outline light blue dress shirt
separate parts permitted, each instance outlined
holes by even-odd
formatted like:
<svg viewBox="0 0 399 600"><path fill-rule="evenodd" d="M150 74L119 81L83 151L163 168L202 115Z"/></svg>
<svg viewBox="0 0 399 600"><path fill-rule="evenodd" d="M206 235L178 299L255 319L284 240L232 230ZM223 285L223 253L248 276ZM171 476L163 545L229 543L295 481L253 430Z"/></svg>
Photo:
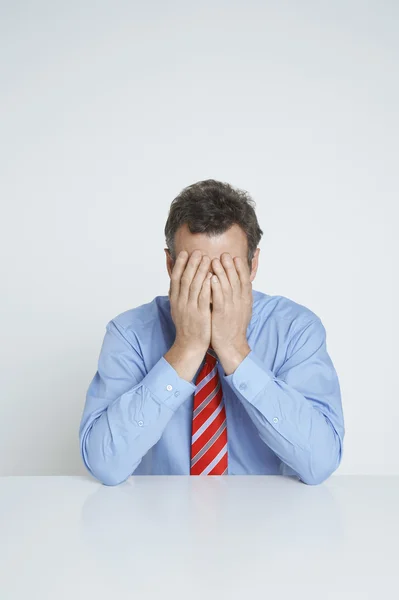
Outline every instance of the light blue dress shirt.
<svg viewBox="0 0 399 600"><path fill-rule="evenodd" d="M305 484L318 484L330 476L340 465L345 431L339 381L326 346L326 331L319 317L309 309L283 296L272 296L253 289L252 317L247 330L247 339L251 351L231 375L225 375L222 365L217 363L226 409L228 447L228 475L282 475L295 476ZM122 313L108 323L98 361L98 368L88 389L79 430L80 452L86 468L97 479L106 485L117 485L132 475L190 475L191 431L195 381L205 359L190 382L182 378L163 356L174 343L176 330L171 316L169 296L157 296L152 301Z"/></svg>

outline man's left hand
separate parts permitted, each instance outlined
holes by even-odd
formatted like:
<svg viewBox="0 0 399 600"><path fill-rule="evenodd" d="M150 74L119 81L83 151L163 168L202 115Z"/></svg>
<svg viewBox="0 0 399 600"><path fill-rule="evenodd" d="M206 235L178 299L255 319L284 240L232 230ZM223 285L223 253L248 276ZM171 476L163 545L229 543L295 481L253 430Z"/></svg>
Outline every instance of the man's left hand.
<svg viewBox="0 0 399 600"><path fill-rule="evenodd" d="M229 253L222 253L221 260L213 259L212 264L213 271L219 280L215 283L212 275L211 282L212 299L213 309L211 315L212 322L211 329L211 345L223 365L226 374L232 373L251 350L247 341L246 333L252 314L252 306L253 300L249 269L240 257L232 258Z"/></svg>

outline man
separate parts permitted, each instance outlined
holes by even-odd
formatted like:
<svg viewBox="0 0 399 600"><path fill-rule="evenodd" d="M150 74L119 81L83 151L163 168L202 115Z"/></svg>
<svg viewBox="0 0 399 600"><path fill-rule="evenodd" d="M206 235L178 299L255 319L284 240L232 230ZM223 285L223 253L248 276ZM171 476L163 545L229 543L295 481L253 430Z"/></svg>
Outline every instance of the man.
<svg viewBox="0 0 399 600"><path fill-rule="evenodd" d="M79 431L81 456L88 471L105 485L117 485L132 475L216 475L277 474L294 476L306 484L320 484L335 471L341 462L345 432L338 377L326 347L326 331L319 317L310 310L283 296L272 296L253 289L252 283L256 275L260 250L257 246L263 233L256 218L253 201L246 192L214 180L205 180L187 187L172 202L165 228L167 269L170 277L169 296L157 296L151 302L123 312L108 323L98 362L98 369L89 387Z"/></svg>

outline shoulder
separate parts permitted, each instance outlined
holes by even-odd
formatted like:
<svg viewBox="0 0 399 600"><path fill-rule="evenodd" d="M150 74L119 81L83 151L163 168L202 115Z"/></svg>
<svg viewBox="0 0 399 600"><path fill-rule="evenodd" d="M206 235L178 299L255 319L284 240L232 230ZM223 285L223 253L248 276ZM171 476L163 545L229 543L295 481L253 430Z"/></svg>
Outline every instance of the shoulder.
<svg viewBox="0 0 399 600"><path fill-rule="evenodd" d="M254 300L253 307L259 315L265 319L270 319L278 324L282 326L299 327L307 326L313 322L320 322L320 317L310 308L283 295L270 295L253 289Z"/></svg>
<svg viewBox="0 0 399 600"><path fill-rule="evenodd" d="M152 324L160 319L160 314L166 310L168 305L168 296L157 296L150 301L126 310L113 317L107 324L107 329L114 328L118 329L120 333L131 339L133 336L140 335L140 331L149 331Z"/></svg>
<svg viewBox="0 0 399 600"><path fill-rule="evenodd" d="M282 295L270 295L256 292L257 308L257 312L260 322L258 325L259 329L263 331L263 335L269 339L275 340L276 346L283 347L287 356L303 345L319 346L324 343L326 336L326 331L319 315L307 306Z"/></svg>

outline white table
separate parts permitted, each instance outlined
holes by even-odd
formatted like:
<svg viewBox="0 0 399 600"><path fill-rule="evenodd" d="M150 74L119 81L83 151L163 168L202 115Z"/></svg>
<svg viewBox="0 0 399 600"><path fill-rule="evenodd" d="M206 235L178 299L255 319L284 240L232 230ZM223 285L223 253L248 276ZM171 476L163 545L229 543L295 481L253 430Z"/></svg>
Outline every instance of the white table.
<svg viewBox="0 0 399 600"><path fill-rule="evenodd" d="M75 599L150 599L231 598L300 599L397 600L399 596L399 477L334 475L320 486L308 486L294 479L280 476L227 476L221 477L137 476L116 487L107 487L86 476L0 477L0 600L29 599L52 600Z"/></svg>

